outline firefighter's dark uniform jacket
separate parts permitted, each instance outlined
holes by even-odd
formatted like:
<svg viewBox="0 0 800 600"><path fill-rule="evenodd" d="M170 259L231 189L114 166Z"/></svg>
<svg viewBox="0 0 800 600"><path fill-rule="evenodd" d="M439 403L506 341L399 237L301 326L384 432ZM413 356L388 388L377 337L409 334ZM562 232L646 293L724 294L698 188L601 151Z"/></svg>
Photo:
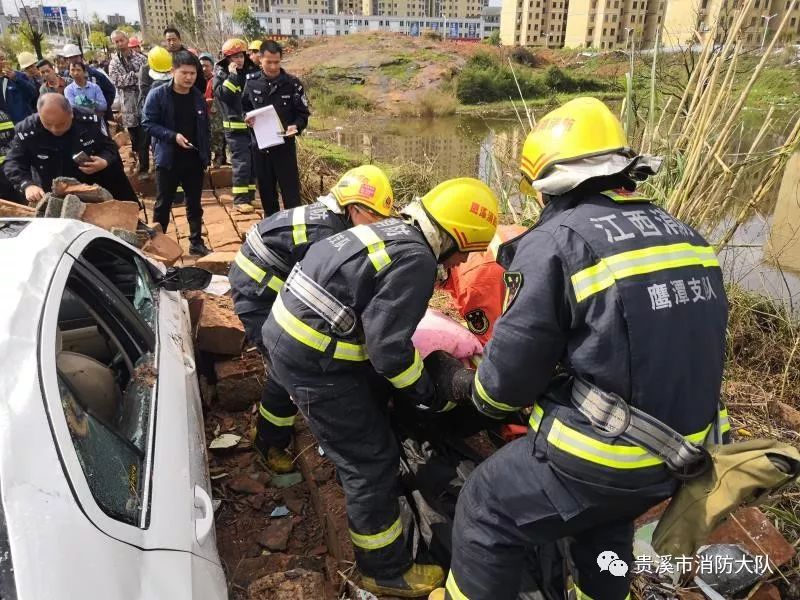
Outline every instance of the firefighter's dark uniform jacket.
<svg viewBox="0 0 800 600"><path fill-rule="evenodd" d="M501 247L498 260L507 270L508 307L486 349L474 382L473 399L479 409L495 417L528 405L535 407L530 422L540 450L566 471L588 474L596 480L616 480L622 473L627 487L665 477L665 469L658 459L643 450L634 452L628 444L599 436L569 402L569 381L551 383L557 365L614 394L700 443L718 415L720 389L724 360L727 305L720 268L713 249L697 232L635 194L597 193L587 198L560 197L546 207L537 226Z"/></svg>
<svg viewBox="0 0 800 600"><path fill-rule="evenodd" d="M436 257L419 229L393 218L375 224L357 226L312 245L297 268L356 315L353 333L341 334L290 290L292 279L283 287L264 326L263 339L279 382L289 391L323 449L336 466L347 498L347 513L356 559L363 574L373 577L394 577L406 572L412 561L404 540L398 497L399 449L386 415L386 403L390 395L397 401L426 407L434 404L433 385L410 338L424 314L433 291L436 272Z"/></svg>
<svg viewBox="0 0 800 600"><path fill-rule="evenodd" d="M311 244L345 230L350 226L344 215L334 213L320 202L282 211L260 221L256 226L259 235L264 245L275 253L290 269L304 257ZM245 241L237 254L228 275L232 290L236 313L241 314L256 310L269 311L289 272L262 261Z"/></svg>
<svg viewBox="0 0 800 600"><path fill-rule="evenodd" d="M292 267L304 257L311 244L347 229L349 225L345 215L334 213L321 202L281 211L260 221L255 230L264 246L272 252L271 263L264 262L252 247L252 241L243 243L235 258L228 275L231 286L235 310L244 326L248 340L264 352L261 330L272 306ZM285 448L289 444L297 410L286 391L272 375L268 374L260 399L257 432L262 443L277 448Z"/></svg>
<svg viewBox="0 0 800 600"><path fill-rule="evenodd" d="M82 113L76 110L73 114L72 126L63 136L55 136L44 128L37 114L31 115L16 125L12 142L5 163L5 173L10 182L22 192L30 185L38 185L46 191L50 190L54 177L73 177L86 183L97 183L108 189L117 199L137 201L137 197L124 173L117 145L107 136L97 115ZM82 151L105 159L109 165L91 176L81 172L71 157Z"/></svg>
<svg viewBox="0 0 800 600"><path fill-rule="evenodd" d="M297 78L281 69L280 74L274 79L267 78L262 69L246 74L246 83L243 90L242 103L243 113L270 105L274 107L285 129L294 124L300 133L306 128L310 114L303 86Z"/></svg>
<svg viewBox="0 0 800 600"><path fill-rule="evenodd" d="M312 246L300 264L301 270L341 302L355 311L359 324L351 336L338 337L322 318L286 290L282 290L264 327L265 343L280 339L296 358L297 368L319 373L348 370L354 365L368 360L379 374L388 379L398 393L416 404L430 406L434 400L432 383L410 338L424 314L433 291L437 260L420 230L397 219L388 219L379 223L359 226L330 237ZM298 321L310 327L316 336L296 325Z"/></svg>
<svg viewBox="0 0 800 600"><path fill-rule="evenodd" d="M224 130L240 130L246 133L247 127L244 123L244 111L242 105L242 97L247 75L259 71L258 67L247 56L242 67L233 73L228 73L228 66L231 60L227 57L217 63L213 85L214 95L219 100L222 110Z"/></svg>
<svg viewBox="0 0 800 600"><path fill-rule="evenodd" d="M698 233L633 192L592 193L557 196L545 208L536 226L501 247L497 260L505 269L507 311L498 320L473 383L472 401L481 412L496 417L532 405L529 435L506 446L475 469L459 497L453 534L453 554L446 598L454 600L510 600L517 597L528 548L569 537L577 597L618 600L629 597L629 580L597 568L600 552L613 552L632 569L633 519L674 492L678 484L658 457L619 439L599 435L571 402L571 376L578 376L657 418L694 442L702 443L717 421L722 432L730 428L719 404L728 308L720 268L712 248Z"/></svg>

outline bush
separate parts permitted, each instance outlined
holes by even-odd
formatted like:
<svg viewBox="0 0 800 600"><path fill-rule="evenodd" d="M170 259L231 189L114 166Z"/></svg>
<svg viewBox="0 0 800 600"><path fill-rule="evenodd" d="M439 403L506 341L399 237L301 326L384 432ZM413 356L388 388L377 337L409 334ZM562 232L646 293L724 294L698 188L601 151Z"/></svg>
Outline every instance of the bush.
<svg viewBox="0 0 800 600"><path fill-rule="evenodd" d="M554 93L571 93L601 91L608 89L609 85L604 82L590 78L584 77L573 77L563 71L557 67L552 66L547 69L543 78L543 85L550 91Z"/></svg>
<svg viewBox="0 0 800 600"><path fill-rule="evenodd" d="M525 98L538 97L546 95L546 89L538 79L526 73L517 73L519 90L510 69L502 67L492 60L488 67L477 66L485 63L485 59L470 61L459 76L456 92L459 101L465 104L474 104L518 98L521 92ZM482 55L476 55L473 59L478 59Z"/></svg>
<svg viewBox="0 0 800 600"><path fill-rule="evenodd" d="M479 52L470 57L465 65L465 69L477 68L482 69L491 69L499 67L499 63L494 55L487 52Z"/></svg>
<svg viewBox="0 0 800 600"><path fill-rule="evenodd" d="M526 48L522 47L515 47L510 54L511 59L515 62L530 67L536 67L538 64L538 60L535 54Z"/></svg>

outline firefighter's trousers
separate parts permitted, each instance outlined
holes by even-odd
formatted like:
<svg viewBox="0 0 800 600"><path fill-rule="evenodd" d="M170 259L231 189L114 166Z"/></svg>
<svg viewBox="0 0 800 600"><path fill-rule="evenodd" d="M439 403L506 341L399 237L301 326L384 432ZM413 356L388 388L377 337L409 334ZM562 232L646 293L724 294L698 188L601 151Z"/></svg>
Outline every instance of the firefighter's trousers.
<svg viewBox="0 0 800 600"><path fill-rule="evenodd" d="M642 489L613 488L580 480L560 472L544 457L534 455L534 436L530 434L507 445L481 464L468 479L458 499L453 533L451 570L447 580L447 597L451 600L513 600L517 598L526 557L533 547L569 537L576 598L592 600L622 600L629 597L629 578L634 564L632 549L634 519L674 492L676 484L670 480ZM615 575L598 567L598 556L604 552L613 552L629 567L627 576ZM619 573L619 564L613 570Z"/></svg>
<svg viewBox="0 0 800 600"><path fill-rule="evenodd" d="M270 349L273 369L306 419L318 443L335 465L346 496L346 507L356 560L363 575L379 578L391 578L404 573L413 563L405 544L399 506L399 448L389 424L387 405L389 394L386 380L378 376L369 363L355 364L343 372L300 372L278 352Z"/></svg>
<svg viewBox="0 0 800 600"><path fill-rule="evenodd" d="M256 429L259 440L266 446L284 449L290 444L297 408L291 400L287 391L280 385L272 374L269 358L261 340L261 329L269 313L269 308L261 310L249 311L238 315L245 328L246 336L249 342L257 347L262 354L266 369L266 377L260 400L259 413Z"/></svg>
<svg viewBox="0 0 800 600"><path fill-rule="evenodd" d="M235 204L252 203L256 189L251 147L251 136L247 130L233 130L225 129L224 133L227 144L231 152L232 174L232 192Z"/></svg>

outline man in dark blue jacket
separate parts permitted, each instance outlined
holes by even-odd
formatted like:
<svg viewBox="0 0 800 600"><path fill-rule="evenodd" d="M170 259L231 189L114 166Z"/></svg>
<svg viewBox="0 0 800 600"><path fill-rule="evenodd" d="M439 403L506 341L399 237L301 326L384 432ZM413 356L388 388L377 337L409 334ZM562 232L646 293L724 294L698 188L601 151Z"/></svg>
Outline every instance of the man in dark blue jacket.
<svg viewBox="0 0 800 600"><path fill-rule="evenodd" d="M154 219L166 233L177 187L181 185L184 189L190 235L190 255L204 256L210 252L203 242L201 235L202 221L201 193L204 172L210 161L210 125L204 96L193 86L198 74L195 58L188 51L180 51L173 54L173 75L170 83L151 90L145 102L142 125L153 141L156 170L157 197L154 209Z"/></svg>
<svg viewBox="0 0 800 600"><path fill-rule="evenodd" d="M14 70L4 51L0 50L0 109L8 115L14 124L18 123L34 112L37 95L37 90L28 77L23 72Z"/></svg>

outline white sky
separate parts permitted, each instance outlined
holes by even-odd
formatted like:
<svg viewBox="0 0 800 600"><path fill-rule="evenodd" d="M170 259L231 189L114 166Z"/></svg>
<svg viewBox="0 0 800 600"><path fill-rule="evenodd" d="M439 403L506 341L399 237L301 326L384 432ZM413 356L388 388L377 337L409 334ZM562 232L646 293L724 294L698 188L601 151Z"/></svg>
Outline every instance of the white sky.
<svg viewBox="0 0 800 600"><path fill-rule="evenodd" d="M114 2L106 0L55 0L51 2L47 0L42 0L42 4L46 6L66 6L70 12L77 9L79 17L88 20L95 11L102 20L106 20L109 14L123 14L129 22L140 21L137 0L125 0ZM14 0L1 0L6 14L18 14ZM32 0L26 0L25 4L33 4ZM20 0L17 0L17 4L21 4Z"/></svg>

